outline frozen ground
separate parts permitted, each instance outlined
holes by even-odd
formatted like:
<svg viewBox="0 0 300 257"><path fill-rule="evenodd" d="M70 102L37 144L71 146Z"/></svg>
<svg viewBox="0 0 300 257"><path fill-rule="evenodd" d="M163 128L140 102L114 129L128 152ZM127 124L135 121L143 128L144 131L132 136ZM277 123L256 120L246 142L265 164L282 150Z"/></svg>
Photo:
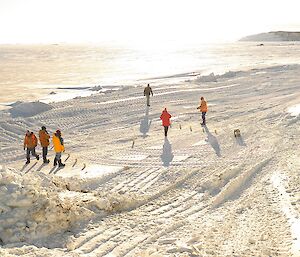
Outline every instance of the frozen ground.
<svg viewBox="0 0 300 257"><path fill-rule="evenodd" d="M292 109L300 103L300 65L284 65L260 69L228 73L223 76L210 75L180 84L162 84L153 86L154 93L150 109L146 108L142 93L143 88L125 88L121 90L52 104L49 110L30 117L22 115L13 118L8 110L1 112L0 131L0 161L2 165L0 175L0 220L1 256L229 256L300 256L300 186L299 129L300 115ZM28 129L36 131L42 125L46 125L51 132L60 127L66 142L66 152L63 158L66 163L65 169L57 169L32 160L30 165L24 166L25 158L22 145L24 132ZM163 107L167 107L174 118L168 139L164 139L159 117ZM200 115L196 110L201 94L207 98L209 106L207 128L200 127ZM237 128L241 130L241 138L235 138L232 131ZM50 151L51 161L54 154Z"/></svg>

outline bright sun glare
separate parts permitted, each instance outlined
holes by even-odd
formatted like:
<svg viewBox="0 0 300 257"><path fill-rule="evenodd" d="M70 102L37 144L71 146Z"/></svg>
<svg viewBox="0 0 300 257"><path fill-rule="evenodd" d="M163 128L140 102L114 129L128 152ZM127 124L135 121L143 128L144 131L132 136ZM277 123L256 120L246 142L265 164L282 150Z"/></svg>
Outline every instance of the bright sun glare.
<svg viewBox="0 0 300 257"><path fill-rule="evenodd" d="M177 0L99 0L47 0L43 1L37 0L1 0L0 5L0 27L2 34L0 43L38 43L61 42L117 42L154 47L163 43L182 44L192 42L220 42L236 40L241 37L250 34L264 32L271 30L288 30L299 29L300 25L298 12L300 5L298 0L273 1L249 0L245 1L235 0L224 1L220 0L189 0L185 1Z"/></svg>

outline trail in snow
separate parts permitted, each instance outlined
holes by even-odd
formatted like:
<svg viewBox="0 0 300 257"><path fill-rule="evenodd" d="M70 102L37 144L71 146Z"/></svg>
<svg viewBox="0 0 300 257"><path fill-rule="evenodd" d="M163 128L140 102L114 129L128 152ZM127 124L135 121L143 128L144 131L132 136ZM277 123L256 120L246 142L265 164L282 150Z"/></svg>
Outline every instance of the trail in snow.
<svg viewBox="0 0 300 257"><path fill-rule="evenodd" d="M151 99L151 108L146 108L141 88L128 88L104 95L98 94L89 97L53 104L52 109L32 117L13 118L2 112L3 119L0 123L1 139L0 162L17 170L5 169L5 174L15 174L19 181L10 180L1 185L0 197L7 197L3 188L14 187L18 183L19 193L15 195L15 201L20 204L27 195L28 179L37 177L38 190L34 199L28 202L32 221L38 224L35 228L26 220L15 226L7 221L14 214L25 210L2 204L0 225L17 232L13 241L3 235L6 245L0 249L0 254L25 255L30 252L34 256L215 256L299 256L298 235L294 228L299 222L300 207L299 172L299 119L286 113L289 108L300 102L299 79L295 76L300 70L299 66L284 66L257 70L251 70L217 78L217 82L204 82L198 79L189 81L175 89L162 84ZM35 130L45 123L50 132L60 128L66 141L66 150L70 155L65 154L63 158L67 166L63 169L59 169L33 161L27 166L23 165L24 153L21 148L23 133L28 128ZM89 214L73 216L69 223L59 228L60 215L47 222L47 215L41 215L53 230L36 230L41 224L36 219L34 206L44 200L45 193L49 193L48 202L50 206L61 203L63 207L59 210L67 216L75 213L69 211L68 206L73 203L77 211ZM174 118L166 140L158 117L165 105ZM207 128L200 127L200 113L196 110L201 93L208 99ZM26 227L36 235L44 235L44 238L22 237ZM235 138L232 131L238 128L241 132L241 137ZM279 169L284 179L273 179ZM47 190L39 183L51 183ZM53 160L54 155L51 150L48 157Z"/></svg>

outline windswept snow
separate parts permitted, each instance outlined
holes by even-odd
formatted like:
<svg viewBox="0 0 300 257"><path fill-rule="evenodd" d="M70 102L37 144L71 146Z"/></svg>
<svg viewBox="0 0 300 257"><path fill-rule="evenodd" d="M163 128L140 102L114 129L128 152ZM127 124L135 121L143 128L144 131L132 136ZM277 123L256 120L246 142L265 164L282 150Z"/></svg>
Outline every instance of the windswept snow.
<svg viewBox="0 0 300 257"><path fill-rule="evenodd" d="M279 256L286 257L299 256L300 179L299 136L299 118L286 112L300 100L299 65L284 65L216 75L187 81L176 85L162 84L153 87L154 95L151 99L151 108L146 108L142 87L126 88L106 94L97 93L91 96L51 104L52 109L29 117L24 116L12 117L8 111L1 111L0 132L0 161L2 165L0 175L0 256L128 256L221 256L255 256L260 257ZM60 128L65 139L66 153L62 156L66 166L63 170L52 166L54 152L49 150L50 165L45 165L32 159L29 165L24 165L25 157L22 146L23 135L28 128L37 132L40 125L46 125L50 133ZM168 138L164 138L163 131L159 117L164 106L173 116ZM207 127L200 127L199 99L202 95L208 100ZM235 138L232 132L239 128L242 136Z"/></svg>

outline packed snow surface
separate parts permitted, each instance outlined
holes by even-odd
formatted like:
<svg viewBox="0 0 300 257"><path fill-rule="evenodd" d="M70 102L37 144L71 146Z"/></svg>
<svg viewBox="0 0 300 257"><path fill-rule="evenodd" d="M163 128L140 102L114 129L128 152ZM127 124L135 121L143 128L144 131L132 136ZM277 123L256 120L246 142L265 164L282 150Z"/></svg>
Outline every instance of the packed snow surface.
<svg viewBox="0 0 300 257"><path fill-rule="evenodd" d="M171 85L161 80L152 86L154 95L150 100L151 107L146 107L142 87L124 87L119 90L53 103L41 112L43 105L35 104L16 109L21 103L14 106L15 116L8 109L0 112L0 245L0 256L47 256L52 257L145 256L216 256L220 257L245 256L267 257L274 256L291 257L300 256L299 237L300 200L299 113L289 111L300 103L300 65L280 65L262 68L228 72L221 75L209 74ZM24 165L23 137L27 128L37 133L41 125L46 126L50 134L58 128L62 131L66 150L62 158L66 168L52 167L54 153L50 144L49 154L50 165L32 159L29 165ZM159 117L164 106L172 115L172 125L165 139ZM200 126L201 116L198 109L201 95L208 100L207 126ZM242 135L234 137L234 129L239 129ZM36 152L42 153L39 145ZM29 113L21 113L23 109Z"/></svg>

